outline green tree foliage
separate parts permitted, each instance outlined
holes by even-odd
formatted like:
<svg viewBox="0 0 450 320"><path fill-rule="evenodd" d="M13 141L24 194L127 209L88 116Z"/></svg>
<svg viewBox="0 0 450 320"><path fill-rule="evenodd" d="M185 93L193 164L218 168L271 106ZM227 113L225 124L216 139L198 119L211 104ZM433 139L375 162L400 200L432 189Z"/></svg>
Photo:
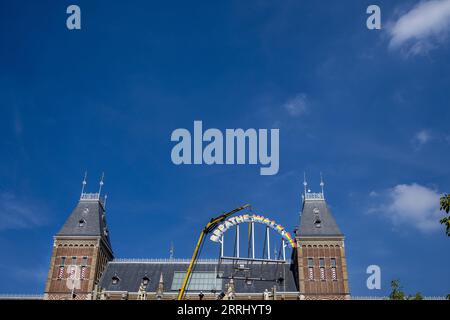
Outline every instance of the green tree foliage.
<svg viewBox="0 0 450 320"><path fill-rule="evenodd" d="M408 299L406 300L423 300L423 297L421 293L419 292L417 292L414 296L412 295L408 295Z"/></svg>
<svg viewBox="0 0 450 320"><path fill-rule="evenodd" d="M402 288L400 285L400 281L397 279L395 279L391 281L391 292L389 296L389 299L392 300L404 300L405 298L405 294L402 290Z"/></svg>
<svg viewBox="0 0 450 320"><path fill-rule="evenodd" d="M446 194L440 198L440 210L442 210L449 214L450 210L450 194ZM441 219L440 222L442 224L446 226L446 232L447 236L450 236L450 215L448 215L447 216Z"/></svg>
<svg viewBox="0 0 450 320"><path fill-rule="evenodd" d="M391 300L423 300L423 295L419 292L418 292L414 295L410 295L406 296L402 288L398 279L395 279L391 281L391 292L389 296L390 301Z"/></svg>

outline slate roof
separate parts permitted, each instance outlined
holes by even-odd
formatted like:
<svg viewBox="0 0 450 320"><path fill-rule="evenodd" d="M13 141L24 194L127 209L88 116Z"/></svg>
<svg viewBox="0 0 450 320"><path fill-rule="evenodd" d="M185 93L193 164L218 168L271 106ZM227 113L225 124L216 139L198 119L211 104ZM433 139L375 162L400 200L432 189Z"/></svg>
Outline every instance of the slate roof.
<svg viewBox="0 0 450 320"><path fill-rule="evenodd" d="M99 200L86 200L80 199L80 200L56 236L100 236L111 249L111 245L109 237L109 233L106 222L105 213L103 206ZM80 224L81 220L85 223Z"/></svg>
<svg viewBox="0 0 450 320"><path fill-rule="evenodd" d="M300 218L300 225L297 231L297 236L343 236L333 216L324 199L319 199L317 200L307 200L303 202L303 206ZM320 220L320 225L315 223Z"/></svg>
<svg viewBox="0 0 450 320"><path fill-rule="evenodd" d="M175 259L162 262L149 260L145 262L122 261L116 260L109 262L100 280L100 287L108 291L120 291L137 292L144 277L150 278L150 282L146 289L147 292L156 292L158 286L161 273L163 274L164 286L164 292L177 292L177 290L171 290L174 272L181 271L186 271L189 261ZM275 284L277 287L277 292L298 292L293 264L288 262L284 264L270 264L258 262L253 262L252 271L240 271L235 273L235 277L242 277L242 276L263 278L270 281L253 281L248 285L244 279L234 279L235 289L237 293L263 293L265 289L270 290ZM223 276L228 276L235 272L235 266L230 262L218 264L217 260L199 260L195 268L195 272L213 272L222 273ZM222 289L217 292L226 290L225 286L229 281L229 279L223 279L222 284ZM113 284L113 279L114 275L119 278L118 284Z"/></svg>

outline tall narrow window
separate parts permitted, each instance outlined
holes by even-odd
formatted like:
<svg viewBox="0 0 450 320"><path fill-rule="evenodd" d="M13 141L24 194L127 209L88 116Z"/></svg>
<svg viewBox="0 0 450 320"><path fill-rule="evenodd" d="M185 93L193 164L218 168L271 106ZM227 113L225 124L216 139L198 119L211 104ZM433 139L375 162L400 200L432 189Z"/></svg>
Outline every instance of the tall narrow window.
<svg viewBox="0 0 450 320"><path fill-rule="evenodd" d="M83 257L82 260L80 275L80 279L82 280L86 279L87 262L88 258L89 257Z"/></svg>
<svg viewBox="0 0 450 320"><path fill-rule="evenodd" d="M64 274L64 266L60 266L58 272L58 279L62 279Z"/></svg>
<svg viewBox="0 0 450 320"><path fill-rule="evenodd" d="M308 261L308 275L310 281L314 280L314 262L312 258L309 258Z"/></svg>
<svg viewBox="0 0 450 320"><path fill-rule="evenodd" d="M62 279L64 274L64 269L65 261L66 257L61 257L60 264L59 268L58 273L57 279Z"/></svg>
<svg viewBox="0 0 450 320"><path fill-rule="evenodd" d="M336 263L336 259L335 258L331 258L330 262L331 264L331 270L332 280L335 281L337 280Z"/></svg>
<svg viewBox="0 0 450 320"><path fill-rule="evenodd" d="M75 279L76 275L76 265L77 259L76 257L72 257L72 259L70 269L70 279Z"/></svg>
<svg viewBox="0 0 450 320"><path fill-rule="evenodd" d="M76 266L72 265L71 267L70 265L70 279L75 279L76 277Z"/></svg>
<svg viewBox="0 0 450 320"><path fill-rule="evenodd" d="M320 258L319 260L320 272L320 280L325 280L325 265L324 258Z"/></svg>
<svg viewBox="0 0 450 320"><path fill-rule="evenodd" d="M86 266L82 266L81 269L80 274L80 278L81 280L85 280L86 278L86 271L87 267Z"/></svg>

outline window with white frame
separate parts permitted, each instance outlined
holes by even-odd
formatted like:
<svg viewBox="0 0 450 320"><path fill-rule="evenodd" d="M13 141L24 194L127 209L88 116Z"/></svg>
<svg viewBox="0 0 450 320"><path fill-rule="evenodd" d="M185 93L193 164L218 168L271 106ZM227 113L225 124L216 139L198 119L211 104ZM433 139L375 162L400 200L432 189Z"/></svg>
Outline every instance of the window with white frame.
<svg viewBox="0 0 450 320"><path fill-rule="evenodd" d="M320 274L320 280L324 281L325 279L325 262L324 258L320 258L319 260Z"/></svg>
<svg viewBox="0 0 450 320"><path fill-rule="evenodd" d="M331 268L331 272L332 280L335 281L337 280L336 263L336 259L335 258L331 258L330 261Z"/></svg>
<svg viewBox="0 0 450 320"><path fill-rule="evenodd" d="M58 271L58 274L57 279L62 279L64 275L65 265L65 263L66 257L61 257L60 264Z"/></svg>

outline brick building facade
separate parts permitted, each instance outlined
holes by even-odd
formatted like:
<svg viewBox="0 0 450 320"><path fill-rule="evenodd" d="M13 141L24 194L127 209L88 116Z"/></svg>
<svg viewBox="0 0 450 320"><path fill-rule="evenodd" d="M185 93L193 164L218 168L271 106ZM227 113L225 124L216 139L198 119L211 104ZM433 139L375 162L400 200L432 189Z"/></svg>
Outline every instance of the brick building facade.
<svg viewBox="0 0 450 320"><path fill-rule="evenodd" d="M297 248L295 257L299 278L299 293L302 299L349 299L349 293L348 278L344 242L344 236L340 230L325 200L323 192L319 193L310 193L305 191L303 198L303 205L300 218L300 225L296 233Z"/></svg>
<svg viewBox="0 0 450 320"><path fill-rule="evenodd" d="M89 194L83 193L77 205L61 229L54 237L53 249L50 263L50 267L45 288L44 298L52 300L55 299L91 299L102 274L107 266L107 263L113 259L113 255L107 227L104 206L103 202L100 198L99 194Z"/></svg>
<svg viewBox="0 0 450 320"><path fill-rule="evenodd" d="M225 279L220 277L217 268L219 260L199 260L186 295L187 299L287 299L291 300L324 299L349 299L349 291L346 260L344 246L344 237L328 207L323 193L312 193L306 190L305 184L299 225L296 231L296 247L293 251L291 260L282 265L270 262L252 262L253 271L249 272L245 266L230 262L220 263L222 273L231 270L238 276ZM61 229L55 236L44 298L51 299L175 299L184 273L187 268L189 260L172 259L144 259L136 260L114 259L105 216L104 203L99 193L90 194L82 192L79 202ZM265 278L273 281L258 281L254 279Z"/></svg>

